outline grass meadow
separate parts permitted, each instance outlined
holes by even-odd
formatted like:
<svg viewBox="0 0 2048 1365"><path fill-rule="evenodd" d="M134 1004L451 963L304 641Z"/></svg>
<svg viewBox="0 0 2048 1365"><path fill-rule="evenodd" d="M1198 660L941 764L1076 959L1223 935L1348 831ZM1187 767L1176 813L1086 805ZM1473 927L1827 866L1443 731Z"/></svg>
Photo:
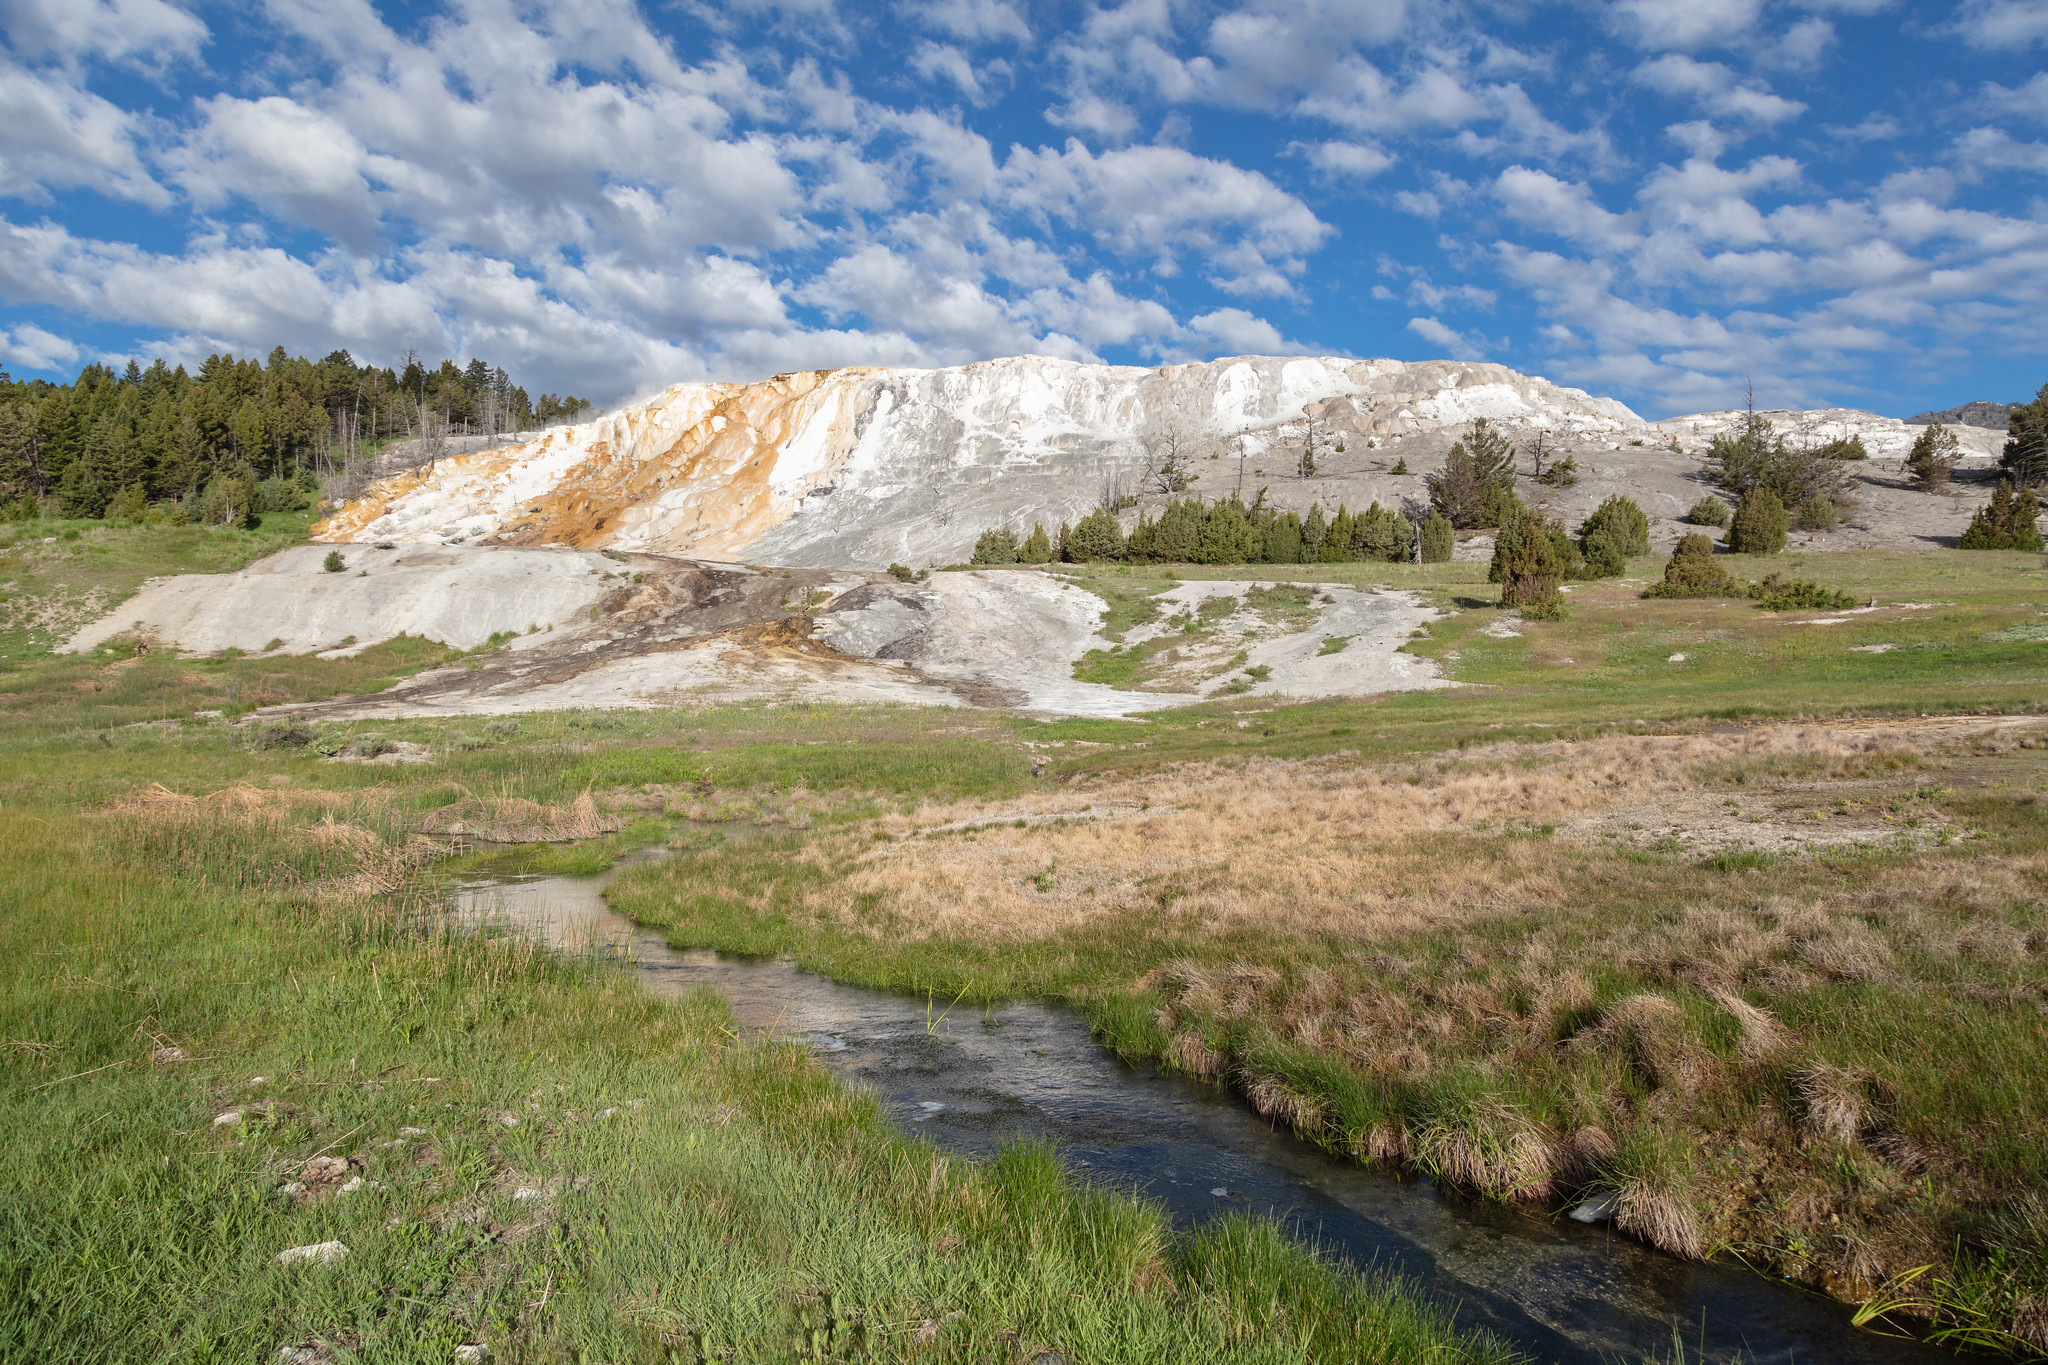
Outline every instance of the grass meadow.
<svg viewBox="0 0 2048 1365"><path fill-rule="evenodd" d="M667 842L678 856L622 875L612 902L680 943L782 955L847 980L971 999L1032 996L1073 1003L1117 1051L1211 1080L1336 1153L1551 1207L1610 1191L1622 1229L1679 1255L1733 1257L1861 1304L1891 1329L2028 1354L2048 1346L2048 728L2048 575L2037 556L1936 552L1729 558L1738 576L1815 577L1875 610L1770 614L1745 601L1641 601L1658 561L1631 566L1636 581L1575 585L1564 621L1515 622L1475 564L1237 571L1421 591L1446 613L1408 645L1464 687L1308 704L1244 697L1123 722L803 705L356 723L234 722L253 705L365 691L449 657L439 646L398 640L348 662L23 651L0 660L0 936L4 936L0 1357L246 1359L292 1345L358 1359L437 1359L478 1340L506 1359L763 1359L1376 1360L1500 1358L1383 1282L1339 1274L1255 1223L1178 1236L1142 1201L1073 1185L1035 1148L974 1166L912 1143L793 1048L735 1040L717 1000L658 1003L614 970L437 929L424 908L447 872L596 871L632 846ZM458 817L575 840L464 855L422 837ZM1127 629L1176 573L1135 568L1091 575ZM339 1239L351 1254L329 1266L278 1266L277 1251ZM153 554L140 529L92 532L137 563ZM425 762L353 761L397 741L425 746Z"/></svg>

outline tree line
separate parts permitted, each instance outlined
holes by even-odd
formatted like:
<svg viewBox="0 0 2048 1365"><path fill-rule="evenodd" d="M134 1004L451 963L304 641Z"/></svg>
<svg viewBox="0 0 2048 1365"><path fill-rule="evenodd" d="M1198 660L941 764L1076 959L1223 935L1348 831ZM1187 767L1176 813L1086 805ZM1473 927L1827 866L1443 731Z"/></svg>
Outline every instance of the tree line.
<svg viewBox="0 0 2048 1365"><path fill-rule="evenodd" d="M392 440L462 434L499 435L573 419L592 407L584 398L544 393L535 401L501 369L474 358L465 368L448 359L432 370L410 353L401 368L358 365L345 349L313 362L276 347L265 360L211 354L193 374L160 358L150 366L89 364L71 384L15 380L0 370L0 497L20 514L50 501L59 515L74 517L138 516L154 505L194 520L227 521L305 504L322 479L368 457Z"/></svg>

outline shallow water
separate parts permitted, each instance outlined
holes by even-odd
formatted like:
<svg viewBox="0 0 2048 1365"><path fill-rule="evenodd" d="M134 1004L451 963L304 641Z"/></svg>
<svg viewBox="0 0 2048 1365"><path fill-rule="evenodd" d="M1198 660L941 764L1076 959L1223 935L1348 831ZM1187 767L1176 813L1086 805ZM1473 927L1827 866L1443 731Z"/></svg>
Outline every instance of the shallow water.
<svg viewBox="0 0 2048 1365"><path fill-rule="evenodd" d="M1672 1356L1675 1331L1689 1360L1898 1364L1957 1360L1953 1353L1855 1330L1841 1304L1733 1267L1682 1262L1623 1237L1534 1210L1467 1199L1418 1177L1402 1178L1337 1160L1273 1127L1218 1089L1122 1063L1094 1042L1084 1021L1069 1011L1026 1002L1003 1005L987 1013L834 983L791 966L676 948L611 911L602 898L603 878L538 877L464 886L454 896L459 917L530 935L565 951L624 955L651 990L674 996L704 985L725 996L742 1025L808 1044L827 1066L880 1095L904 1126L946 1148L980 1155L1018 1136L1050 1139L1074 1169L1157 1198L1183 1224L1231 1211L1276 1216L1317 1244L1359 1265L1397 1270L1457 1309L1460 1323L1488 1327L1539 1359L1573 1362Z"/></svg>

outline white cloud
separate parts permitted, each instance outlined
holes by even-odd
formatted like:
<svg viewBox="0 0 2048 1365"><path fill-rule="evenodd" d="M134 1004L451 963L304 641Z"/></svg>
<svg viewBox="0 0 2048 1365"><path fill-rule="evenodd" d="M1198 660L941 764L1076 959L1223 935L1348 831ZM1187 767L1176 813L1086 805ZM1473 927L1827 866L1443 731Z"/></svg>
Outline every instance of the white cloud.
<svg viewBox="0 0 2048 1365"><path fill-rule="evenodd" d="M1411 317L1406 328L1442 350L1444 358L1469 360L1484 359L1488 352L1488 346L1482 338L1461 333L1432 317Z"/></svg>
<svg viewBox="0 0 2048 1365"><path fill-rule="evenodd" d="M1718 115L1769 125L1799 116L1808 106L1782 97L1752 83L1738 82L1731 70L1721 63L1699 61L1675 52L1643 63L1633 74L1632 82L1674 97L1687 97Z"/></svg>
<svg viewBox="0 0 2048 1365"><path fill-rule="evenodd" d="M2010 88L1987 82L1979 101L1988 109L1995 112L2023 117L2039 122L2048 123L2048 72L2038 72L2022 86Z"/></svg>
<svg viewBox="0 0 2048 1365"><path fill-rule="evenodd" d="M0 329L0 357L13 364L31 370L68 370L84 353L80 347L66 338L58 336L32 324L24 323L10 329Z"/></svg>
<svg viewBox="0 0 2048 1365"><path fill-rule="evenodd" d="M1290 279L1304 268L1306 257L1331 233L1306 205L1258 173L1171 147L1136 147L1095 154L1071 139L1062 151L1014 149L999 176L1007 203L1042 220L1067 222L1089 233L1099 244L1126 256L1150 256L1157 271L1173 274L1183 251L1201 256L1205 277L1231 293L1287 294L1293 289Z"/></svg>
<svg viewBox="0 0 2048 1365"><path fill-rule="evenodd" d="M931 27L957 38L974 42L995 42L1007 40L1019 44L1030 44L1033 34L1018 6L1005 0L927 0L906 6L907 13Z"/></svg>
<svg viewBox="0 0 2048 1365"><path fill-rule="evenodd" d="M1987 49L2025 49L2048 39L2048 0L1967 0L1957 15L1956 24L1966 41L1977 47Z"/></svg>
<svg viewBox="0 0 2048 1365"><path fill-rule="evenodd" d="M169 204L170 196L144 166L137 148L141 119L62 78L31 72L0 59L0 194L47 203L50 189L89 188L113 198L133 200L158 209Z"/></svg>
<svg viewBox="0 0 2048 1365"><path fill-rule="evenodd" d="M1330 180L1368 181L1395 163L1397 157L1376 145L1345 141L1325 141L1311 144L1296 144L1295 150L1303 152L1317 171Z"/></svg>
<svg viewBox="0 0 2048 1365"><path fill-rule="evenodd" d="M1597 249L1612 250L1634 245L1641 237L1626 215L1613 214L1598 203L1588 185L1563 181L1546 173L1517 165L1503 171L1493 185L1494 196L1513 218L1528 225Z"/></svg>
<svg viewBox="0 0 2048 1365"><path fill-rule="evenodd" d="M206 26L182 7L159 0L10 0L0 8L0 26L16 54L31 61L51 60L67 65L98 58L152 69L195 57L207 36Z"/></svg>
<svg viewBox="0 0 2048 1365"><path fill-rule="evenodd" d="M1609 10L1609 24L1640 48L1687 51L1728 42L1752 32L1761 14L1763 0L1618 0Z"/></svg>

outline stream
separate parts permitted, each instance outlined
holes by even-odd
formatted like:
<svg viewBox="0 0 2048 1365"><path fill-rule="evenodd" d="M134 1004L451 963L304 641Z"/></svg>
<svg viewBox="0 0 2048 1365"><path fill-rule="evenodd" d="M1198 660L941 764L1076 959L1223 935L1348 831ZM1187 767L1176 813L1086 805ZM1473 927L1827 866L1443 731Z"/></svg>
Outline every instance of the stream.
<svg viewBox="0 0 2048 1365"><path fill-rule="evenodd" d="M1603 1227L1582 1225L1541 1209L1470 1199L1419 1176L1400 1176L1337 1159L1274 1127L1219 1088L1124 1064L1094 1041L1083 1018L1063 1008L1018 1001L983 1011L834 983L783 961L745 960L702 950L679 950L612 911L601 894L607 877L526 877L464 884L452 894L459 920L531 936L563 952L623 956L650 990L668 996L707 986L726 998L741 1025L805 1044L835 1073L878 1094L904 1128L950 1150L981 1156L1018 1137L1050 1140L1077 1173L1138 1191L1164 1205L1181 1226L1229 1211L1275 1217L1301 1238L1360 1267L1396 1271L1456 1310L1461 1325L1486 1327L1541 1361L1602 1362L1672 1357L1679 1338L1687 1361L1826 1362L1885 1365L1957 1360L1953 1352L1853 1329L1844 1305L1734 1266L1683 1262Z"/></svg>

